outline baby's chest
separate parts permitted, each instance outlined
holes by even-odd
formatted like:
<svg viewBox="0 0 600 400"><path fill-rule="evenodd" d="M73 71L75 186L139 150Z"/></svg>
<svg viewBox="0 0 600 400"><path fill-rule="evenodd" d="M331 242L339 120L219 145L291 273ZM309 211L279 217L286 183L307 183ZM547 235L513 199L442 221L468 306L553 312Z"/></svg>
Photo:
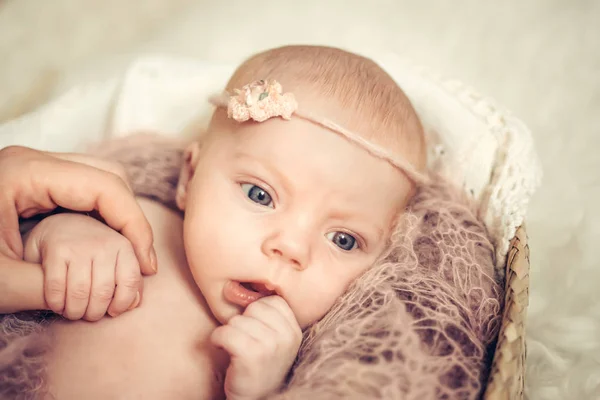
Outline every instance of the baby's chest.
<svg viewBox="0 0 600 400"><path fill-rule="evenodd" d="M205 399L220 398L223 385L221 376L227 365L226 355L209 343L209 335L215 327L215 323L203 303L185 282L169 278L170 274L163 269L161 278L150 280L145 286L144 301L141 307L116 318L105 318L97 323L75 322L60 322L51 327L54 343L53 350L49 357L48 374L50 392L58 399Z"/></svg>
<svg viewBox="0 0 600 400"><path fill-rule="evenodd" d="M165 324L157 320L143 328L141 324L102 324L56 324L51 330L55 341L52 352L49 356L47 374L50 392L58 399L64 400L73 399L183 399L216 398L222 388L222 382L217 378L223 367L223 355L208 343L207 335L195 336L188 334L188 329L165 328Z"/></svg>

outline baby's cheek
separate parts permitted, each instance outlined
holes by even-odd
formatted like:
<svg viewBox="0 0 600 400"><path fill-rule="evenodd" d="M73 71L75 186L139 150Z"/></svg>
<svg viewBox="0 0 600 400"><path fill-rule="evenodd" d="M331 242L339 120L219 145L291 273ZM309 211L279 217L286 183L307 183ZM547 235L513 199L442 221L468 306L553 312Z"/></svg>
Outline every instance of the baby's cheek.
<svg viewBox="0 0 600 400"><path fill-rule="evenodd" d="M320 287L313 286L313 290L305 291L303 292L301 297L296 300L293 309L299 324L303 329L323 318L339 298L340 298L344 291L339 285L331 284L326 286Z"/></svg>
<svg viewBox="0 0 600 400"><path fill-rule="evenodd" d="M211 221L206 218L195 218L191 219L186 219L184 236L186 253L187 260L191 270L196 280L201 279L203 275L210 274L211 271L215 271L215 268L206 268L207 265L211 265L219 260L218 254L222 252L218 247L220 241L214 238L218 234L211 225Z"/></svg>
<svg viewBox="0 0 600 400"><path fill-rule="evenodd" d="M355 263L338 263L340 264L328 263L320 268L315 268L314 274L310 279L306 279L303 288L298 288L299 297L295 299L294 303L298 307L292 307L301 326L303 328L319 320L324 317L342 296L344 296L350 286L368 270L374 261L370 259L368 260L361 260Z"/></svg>

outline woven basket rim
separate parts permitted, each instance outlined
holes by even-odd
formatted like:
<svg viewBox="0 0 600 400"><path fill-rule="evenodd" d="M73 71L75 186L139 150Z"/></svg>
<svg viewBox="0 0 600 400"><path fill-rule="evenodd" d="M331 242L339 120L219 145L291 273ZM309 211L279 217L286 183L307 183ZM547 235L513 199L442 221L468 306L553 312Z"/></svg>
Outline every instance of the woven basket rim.
<svg viewBox="0 0 600 400"><path fill-rule="evenodd" d="M505 291L505 299L502 322L487 384L483 399L488 400L518 400L524 398L524 379L526 352L525 329L525 320L529 297L529 269L530 265L528 240L525 225L517 229L515 236L511 241L506 260Z"/></svg>

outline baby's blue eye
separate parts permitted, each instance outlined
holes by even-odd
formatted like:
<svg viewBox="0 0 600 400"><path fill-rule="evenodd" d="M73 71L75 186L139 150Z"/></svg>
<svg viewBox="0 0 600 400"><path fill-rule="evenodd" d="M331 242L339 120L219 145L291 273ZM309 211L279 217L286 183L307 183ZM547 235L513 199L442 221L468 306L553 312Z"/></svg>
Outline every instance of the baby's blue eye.
<svg viewBox="0 0 600 400"><path fill-rule="evenodd" d="M241 185L242 190L246 193L247 197L254 202L267 207L273 208L273 202L270 194L263 189L258 186L251 184L245 183Z"/></svg>
<svg viewBox="0 0 600 400"><path fill-rule="evenodd" d="M353 250L358 247L357 240L351 235L347 233L343 232L332 232L327 234L327 238L333 242L337 246L343 250L348 251Z"/></svg>

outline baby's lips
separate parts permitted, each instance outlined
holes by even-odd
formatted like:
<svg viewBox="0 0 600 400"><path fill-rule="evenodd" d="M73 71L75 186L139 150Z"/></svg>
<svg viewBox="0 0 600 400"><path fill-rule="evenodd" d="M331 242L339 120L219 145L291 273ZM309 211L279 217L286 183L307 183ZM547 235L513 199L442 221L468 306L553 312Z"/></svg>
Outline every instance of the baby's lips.
<svg viewBox="0 0 600 400"><path fill-rule="evenodd" d="M226 300L232 303L242 307L246 307L253 302L266 296L258 292L253 291L244 287L239 281L230 281L224 286L223 293Z"/></svg>

